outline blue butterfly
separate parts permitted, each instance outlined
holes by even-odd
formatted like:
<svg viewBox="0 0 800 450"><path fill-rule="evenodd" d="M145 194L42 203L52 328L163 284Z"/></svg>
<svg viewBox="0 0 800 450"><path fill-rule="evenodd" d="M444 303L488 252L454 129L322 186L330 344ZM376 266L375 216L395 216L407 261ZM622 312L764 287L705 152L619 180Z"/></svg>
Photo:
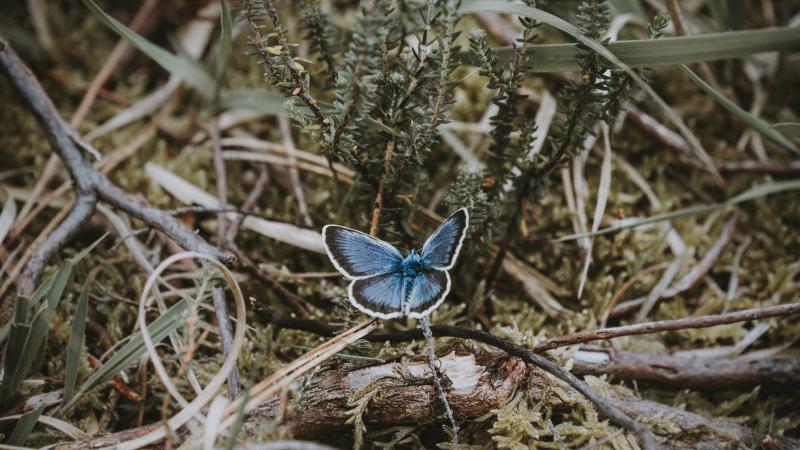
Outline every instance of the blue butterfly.
<svg viewBox="0 0 800 450"><path fill-rule="evenodd" d="M392 245L362 232L337 225L326 225L322 231L326 251L333 265L348 279L352 280L348 289L349 300L358 309L369 316L387 319L405 316L415 318L426 317L443 302L451 287L451 280L448 271L454 266L468 229L469 215L467 209L462 208L446 219L426 241L419 253L412 249L405 257Z"/></svg>

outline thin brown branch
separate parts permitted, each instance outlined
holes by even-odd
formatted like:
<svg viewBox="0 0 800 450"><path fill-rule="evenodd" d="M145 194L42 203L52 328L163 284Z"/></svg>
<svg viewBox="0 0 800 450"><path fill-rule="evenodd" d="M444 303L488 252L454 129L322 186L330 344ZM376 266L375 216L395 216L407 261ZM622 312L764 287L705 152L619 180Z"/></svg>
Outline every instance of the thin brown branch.
<svg viewBox="0 0 800 450"><path fill-rule="evenodd" d="M216 176L217 192L220 208L226 208L228 203L227 194L227 174L225 165L222 155L222 149L220 133L217 117L213 117L205 127L210 139L212 146L213 163ZM225 355L229 354L233 346L233 335L227 310L225 295L223 288L216 286L212 288L212 299ZM229 399L236 399L240 394L240 384L238 366L229 373L227 382ZM217 227L218 243L225 248L226 228L227 221L224 213L217 213ZM208 269L209 265L203 264Z"/></svg>
<svg viewBox="0 0 800 450"><path fill-rule="evenodd" d="M280 283L262 271L255 262L241 251L235 241L236 236L243 220L249 210L253 208L270 181L267 165L262 163L259 167L259 177L239 210L234 211L240 213L236 218L232 220L222 243L223 248L233 252L241 266L270 290L295 313L300 317L305 318L309 317L309 312L306 306L306 302L298 296L290 291Z"/></svg>
<svg viewBox="0 0 800 450"><path fill-rule="evenodd" d="M77 212L71 213L62 225L37 250L31 261L47 261L51 255L64 246L75 230L91 216L96 199L100 199L162 231L184 248L211 255L228 263L234 259L231 254L210 245L178 221L161 210L144 205L112 183L88 161L75 141L76 133L62 118L34 75L5 41L0 40L0 70L17 90L45 132L53 149L63 162L71 177L77 198L76 203ZM29 263L22 285L29 295L42 273L44 266L33 265Z"/></svg>
<svg viewBox="0 0 800 450"><path fill-rule="evenodd" d="M216 175L217 195L219 200L220 208L225 209L228 203L227 196L227 174L222 154L222 148L219 127L216 118L213 118L205 127L210 139L212 145L213 163ZM225 214L221 212L217 216L217 231L220 244L222 244L225 238L226 222Z"/></svg>
<svg viewBox="0 0 800 450"><path fill-rule="evenodd" d="M245 200L240 209L242 211L248 211L252 209L270 182L269 170L267 164L261 163L259 166L259 176L247 198ZM232 220L227 230L223 245L226 246L234 242L243 221L246 216L245 214L241 214Z"/></svg>
<svg viewBox="0 0 800 450"><path fill-rule="evenodd" d="M717 166L721 173L744 173L786 175L791 175L800 174L800 161L776 162L765 162L747 160L743 161L721 161L717 162Z"/></svg>
<svg viewBox="0 0 800 450"><path fill-rule="evenodd" d="M242 252L236 244L231 242L227 248L235 254L240 265L244 269L274 293L289 309L302 318L308 318L310 314L306 305L307 301L295 294L285 287L279 282L263 272L253 260Z"/></svg>
<svg viewBox="0 0 800 450"><path fill-rule="evenodd" d="M780 305L749 309L721 314L692 317L680 319L651 322L592 330L588 330L552 338L539 343L530 349L534 352L540 353L556 348L619 337L698 328L706 328L720 325L794 315L800 313L800 302ZM291 318L268 317L269 322L281 327L301 330L325 336L333 336L340 328L324 322ZM420 329L413 329L408 331L384 333L371 333L364 338L373 342L404 342L424 338ZM453 331L464 327L432 325L431 330L436 337L451 336Z"/></svg>
<svg viewBox="0 0 800 450"><path fill-rule="evenodd" d="M372 236L377 236L382 208L383 206L383 197L386 183L389 176L391 165L391 161L395 144L395 137L392 136L387 145L384 155L384 171L379 181L378 189L375 197L374 206L369 234Z"/></svg>
<svg viewBox="0 0 800 450"><path fill-rule="evenodd" d="M57 253L65 243L71 239L90 218L94 212L97 201L97 197L93 190L79 195L70 211L66 217L47 238L33 253L22 274L22 291L26 296L33 293L40 277L51 257Z"/></svg>
<svg viewBox="0 0 800 450"><path fill-rule="evenodd" d="M584 331L549 339L536 345L533 350L540 352L560 347L600 340L604 340L624 336L638 335L694 328L705 328L720 325L776 317L787 316L800 313L800 303L790 303L781 305L750 309L715 315L709 315L670 320L658 321Z"/></svg>

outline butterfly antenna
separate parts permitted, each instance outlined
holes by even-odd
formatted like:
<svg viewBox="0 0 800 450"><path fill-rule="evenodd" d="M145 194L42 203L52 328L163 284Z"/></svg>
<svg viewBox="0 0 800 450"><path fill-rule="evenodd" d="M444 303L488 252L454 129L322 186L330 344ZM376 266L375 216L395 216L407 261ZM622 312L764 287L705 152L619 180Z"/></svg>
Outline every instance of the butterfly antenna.
<svg viewBox="0 0 800 450"><path fill-rule="evenodd" d="M436 359L433 334L430 328L430 323L427 316L423 316L420 320L420 324L426 341L426 347L428 358L428 363L431 369L436 389L439 397L443 404L452 429L452 443L455 450L459 449L458 435L459 429L449 402L436 366Z"/></svg>

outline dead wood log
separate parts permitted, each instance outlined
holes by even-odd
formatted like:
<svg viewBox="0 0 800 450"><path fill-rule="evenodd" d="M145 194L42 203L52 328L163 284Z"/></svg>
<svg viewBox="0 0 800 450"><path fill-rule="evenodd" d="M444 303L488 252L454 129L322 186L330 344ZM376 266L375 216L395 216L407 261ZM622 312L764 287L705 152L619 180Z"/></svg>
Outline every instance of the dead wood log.
<svg viewBox="0 0 800 450"><path fill-rule="evenodd" d="M312 386L304 391L298 405L286 415L286 422L295 437L331 444L347 446L352 438L352 425L347 423L357 400L370 396L362 419L368 431L378 431L400 426L422 426L445 421L426 363L421 360L400 365L392 363L364 367L346 366L326 371L318 375ZM530 368L520 359L501 352L482 353L461 348L441 357L441 371L450 381L447 394L457 420L462 423L482 417L504 404L520 389L526 389L533 402L541 400L549 385L558 381L538 370ZM611 388L605 394L610 402L627 416L647 424L655 424L652 429L662 448L749 448L760 436L750 428L707 417L655 402L644 400L623 390ZM247 420L246 428L252 432L265 422L279 416L279 409L287 403L276 400L265 405ZM581 401L581 394L569 386L559 385L566 394L556 409L567 414ZM800 448L800 441L772 436L766 436L773 448Z"/></svg>

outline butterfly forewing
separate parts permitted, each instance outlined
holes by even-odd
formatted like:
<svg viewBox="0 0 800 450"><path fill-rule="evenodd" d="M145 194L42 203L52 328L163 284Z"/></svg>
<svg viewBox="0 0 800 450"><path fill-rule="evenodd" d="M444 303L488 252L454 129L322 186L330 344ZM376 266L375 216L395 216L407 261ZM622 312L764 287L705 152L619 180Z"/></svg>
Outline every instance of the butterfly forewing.
<svg viewBox="0 0 800 450"><path fill-rule="evenodd" d="M457 211L441 224L433 234L428 238L423 246L421 253L421 259L426 266L441 270L448 270L453 267L466 233L469 217L465 207Z"/></svg>
<svg viewBox="0 0 800 450"><path fill-rule="evenodd" d="M354 306L369 315L384 318L396 317L402 315L401 306L409 285L405 281L401 273L395 272L367 278L354 280L349 287L349 297Z"/></svg>
<svg viewBox="0 0 800 450"><path fill-rule="evenodd" d="M364 233L348 228L335 225L328 225L323 228L323 238L328 255L338 270L351 279L365 278L396 271L403 260L401 253L392 245Z"/></svg>

